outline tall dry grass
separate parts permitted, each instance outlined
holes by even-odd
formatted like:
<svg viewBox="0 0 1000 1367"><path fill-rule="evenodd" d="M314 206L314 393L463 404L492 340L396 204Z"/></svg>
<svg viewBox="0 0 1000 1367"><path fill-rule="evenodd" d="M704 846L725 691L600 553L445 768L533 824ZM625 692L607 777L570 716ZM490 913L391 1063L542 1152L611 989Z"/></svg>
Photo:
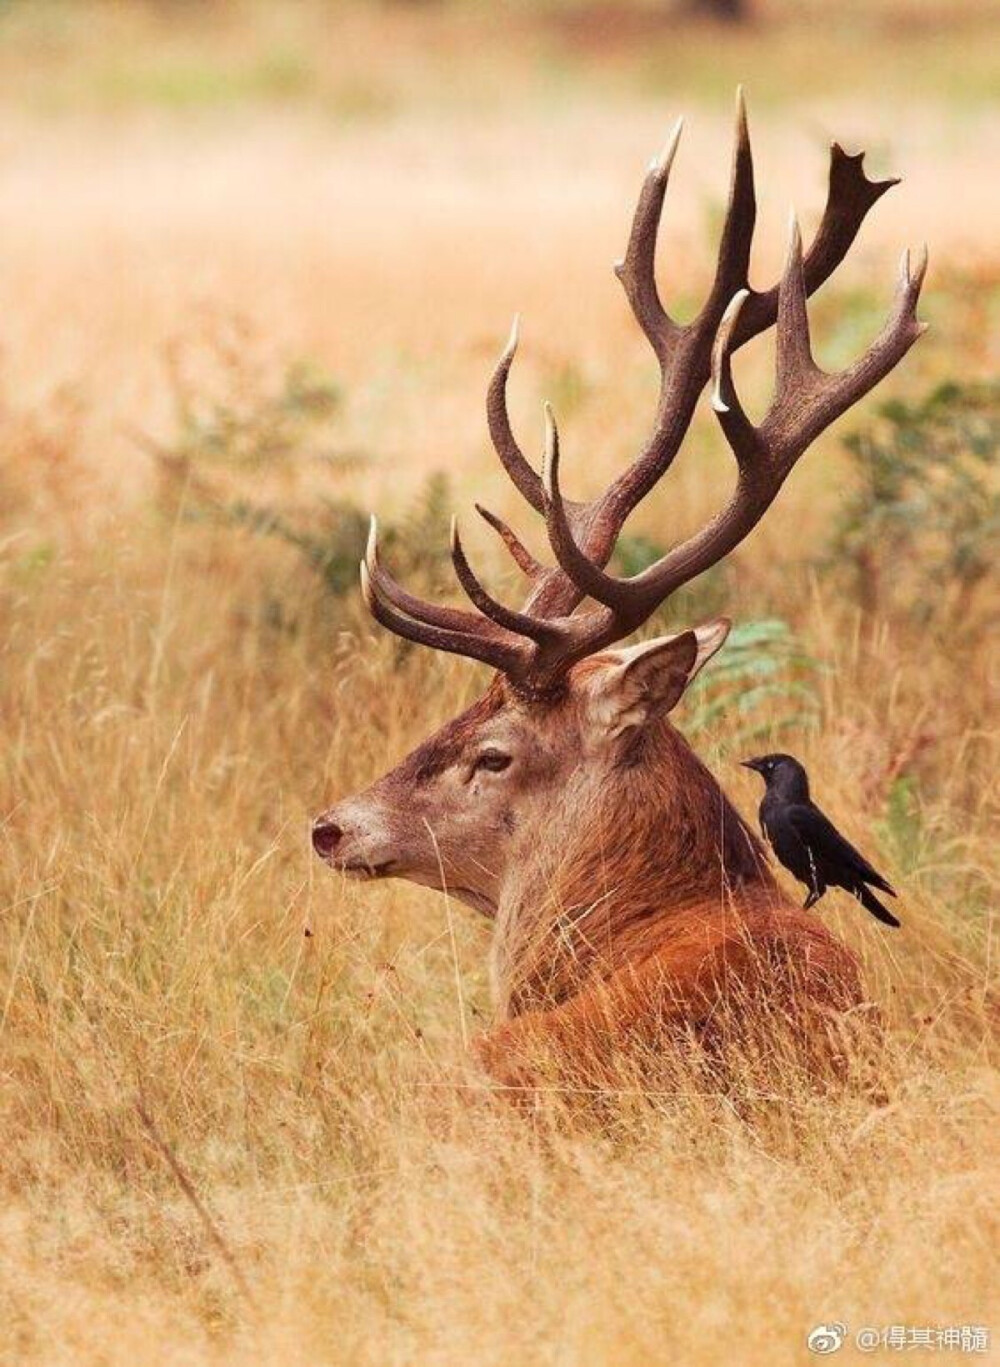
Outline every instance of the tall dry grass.
<svg viewBox="0 0 1000 1367"><path fill-rule="evenodd" d="M439 899L405 887L359 888L320 874L306 852L306 818L331 794L364 783L462 700L471 687L463 666L415 658L399 667L392 646L349 618L338 640L324 614L306 609L297 637L280 637L255 613L264 585L297 595L309 585L258 549L178 532L157 546L148 529L114 533L101 552L45 570L41 585L6 565L4 703L4 1320L10 1361L574 1361L796 1361L811 1321L988 1323L994 1303L996 1072L990 1061L987 968L972 908L996 899L996 732L984 734L976 682L937 660L915 662L888 639L843 647L850 623L818 587L810 607L819 647L834 664L821 732L796 746L821 779L824 800L860 832L879 814L878 782L864 807L857 793L886 766L926 694L950 681L965 729L936 744L918 854L901 879L906 930L891 940L839 903L824 914L863 952L870 991L892 1020L876 1099L812 1094L790 1070L750 1124L727 1099L680 1080L674 1094L622 1095L609 1128L540 1136L513 1117L478 1107L460 1041L486 1023L485 929ZM253 1294L248 1305L205 1225L142 1125L138 1102L195 1185ZM951 772L984 746L978 791ZM755 797L718 754L715 763L747 811Z"/></svg>
<svg viewBox="0 0 1000 1367"><path fill-rule="evenodd" d="M163 349L188 346L196 389L218 383L203 338L236 316L248 349L241 384L266 392L296 355L315 356L345 387L337 438L372 458L341 476L340 492L398 515L433 468L449 468L460 508L476 493L525 522L488 458L481 414L483 380L513 307L530 311L514 398L518 427L530 434L544 394L561 395L570 485L585 487L619 466L640 434L652 391L649 367L605 267L619 250L637 170L674 109L606 87L597 105L574 83L564 105L520 87L444 111L422 92L418 24L378 68L399 103L330 123L314 97L277 111L257 94L192 121L139 94L72 124L22 91L0 169L4 390L0 413L0 1107L0 1361L26 1363L795 1363L812 1324L989 1324L997 1320L995 908L1000 891L996 599L986 592L986 625L864 618L838 575L817 560L849 474L835 435L812 452L737 565L727 603L738 620L780 615L819 661L817 722L776 736L813 771L823 803L900 885L904 931L892 937L832 896L820 912L859 951L888 1032L868 1089L816 1092L789 1065L748 1109L684 1068L656 1094L638 1094L627 1077L601 1124L532 1127L485 1101L462 1041L487 1025L486 927L443 899L400 884L360 888L325 873L307 851L307 819L336 795L365 784L472 696L482 680L471 665L404 652L364 620L354 599L332 600L289 547L191 520L162 503L136 428L162 442L175 433ZM821 356L843 362L872 332L892 275L892 247L928 236L936 253L926 310L935 327L891 386L909 394L948 374L993 375L1000 352L989 111L907 100L894 107L885 162L902 160L912 179L872 224L844 281L815 307ZM821 199L822 158L802 126L886 127L875 85L848 101L812 100L782 69L780 103L756 122L766 206L761 272L778 257L785 204L793 192L807 219ZM726 118L708 95L676 186L665 275L689 303L708 270L703 245L724 181ZM709 423L700 422L690 450L636 527L661 540L691 526L716 505L727 472ZM734 714L697 744L747 815L756 804ZM96 56L59 57L48 90L92 88ZM456 40L488 70L517 71L525 52L482 54L459 20ZM749 393L764 397L769 357L763 351L740 366ZM959 219L952 202L970 184L973 207ZM364 11L350 21L371 36L380 21ZM485 538L476 555L499 574Z"/></svg>

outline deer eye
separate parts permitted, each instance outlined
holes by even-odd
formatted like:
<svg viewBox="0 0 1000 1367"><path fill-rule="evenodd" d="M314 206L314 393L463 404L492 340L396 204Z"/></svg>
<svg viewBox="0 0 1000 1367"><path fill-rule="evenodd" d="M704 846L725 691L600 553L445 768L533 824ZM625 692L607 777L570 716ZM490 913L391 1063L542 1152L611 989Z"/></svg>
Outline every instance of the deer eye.
<svg viewBox="0 0 1000 1367"><path fill-rule="evenodd" d="M512 761L512 757L504 752L494 749L484 750L477 758L473 768L473 773L484 771L495 773L501 772L508 768Z"/></svg>

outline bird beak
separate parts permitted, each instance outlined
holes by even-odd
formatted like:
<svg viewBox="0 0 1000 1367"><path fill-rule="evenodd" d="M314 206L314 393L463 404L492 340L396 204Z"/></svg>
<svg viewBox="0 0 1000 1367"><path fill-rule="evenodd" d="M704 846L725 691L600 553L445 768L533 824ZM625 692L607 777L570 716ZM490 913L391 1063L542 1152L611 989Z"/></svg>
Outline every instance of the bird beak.
<svg viewBox="0 0 1000 1367"><path fill-rule="evenodd" d="M759 762L755 759L748 759L750 760L740 761L741 766L752 770L759 773L760 772Z"/></svg>

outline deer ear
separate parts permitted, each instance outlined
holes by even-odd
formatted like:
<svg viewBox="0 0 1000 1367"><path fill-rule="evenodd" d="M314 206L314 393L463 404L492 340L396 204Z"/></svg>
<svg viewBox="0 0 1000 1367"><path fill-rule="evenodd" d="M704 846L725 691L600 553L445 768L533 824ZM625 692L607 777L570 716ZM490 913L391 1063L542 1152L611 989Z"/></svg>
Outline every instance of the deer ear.
<svg viewBox="0 0 1000 1367"><path fill-rule="evenodd" d="M671 711L702 667L724 643L732 624L726 619L720 618L679 634L652 639L634 646L606 653L602 659L607 661L606 666L593 676L591 702L593 718L615 736Z"/></svg>

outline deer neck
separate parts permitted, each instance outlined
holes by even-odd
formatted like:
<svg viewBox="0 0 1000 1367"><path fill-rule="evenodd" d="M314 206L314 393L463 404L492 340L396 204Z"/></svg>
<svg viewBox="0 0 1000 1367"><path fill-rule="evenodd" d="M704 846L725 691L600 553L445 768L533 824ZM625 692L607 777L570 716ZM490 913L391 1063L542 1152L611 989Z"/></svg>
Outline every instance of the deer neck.
<svg viewBox="0 0 1000 1367"><path fill-rule="evenodd" d="M663 945L695 908L710 913L736 909L774 886L761 845L679 733L664 721L644 734L615 769L596 778L585 771L567 785L559 810L526 840L501 891L494 934L491 977L496 1005L504 1017L556 1003L575 993L590 978L643 959Z"/></svg>

